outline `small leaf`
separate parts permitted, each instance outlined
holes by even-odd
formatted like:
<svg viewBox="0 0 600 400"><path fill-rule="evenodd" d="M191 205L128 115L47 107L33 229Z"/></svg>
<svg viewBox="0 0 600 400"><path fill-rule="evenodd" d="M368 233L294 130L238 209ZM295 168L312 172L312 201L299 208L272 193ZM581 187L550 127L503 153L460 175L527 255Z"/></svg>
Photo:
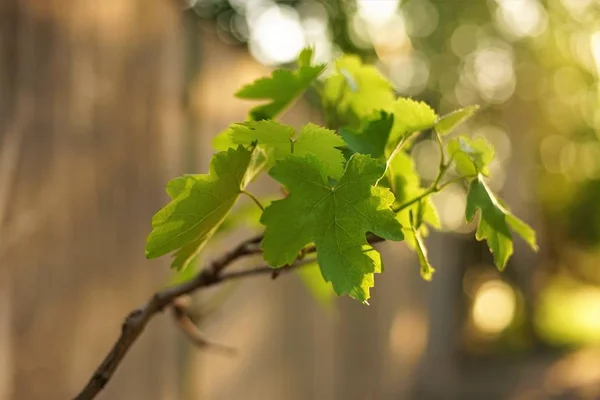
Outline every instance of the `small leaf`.
<svg viewBox="0 0 600 400"><path fill-rule="evenodd" d="M395 155L388 164L388 175L392 191L396 197L396 204L401 205L420 195L425 189L421 187L420 177L417 172L412 157L403 150ZM433 227L439 229L441 226L438 214L431 200L430 195L420 202L417 202L398 213L398 218L404 227L405 240L408 246L414 250L416 250L417 243L411 229L410 216L411 211L416 217L416 226L421 235L426 236L428 231L426 226L421 222L424 222Z"/></svg>
<svg viewBox="0 0 600 400"><path fill-rule="evenodd" d="M302 157L294 155L278 161L270 172L271 176L287 187L290 193L287 198L273 202L264 212L261 221L266 227L262 245L265 259L269 265L276 268L292 263L305 245L314 241L317 249L317 259L324 277L339 295L345 294L364 302L369 298L369 289L374 283L374 274L380 272L382 267L379 253L366 242L366 232L391 240L403 239L402 228L391 208L395 196L387 189L374 186L384 172L384 167L369 156L354 154L348 162L343 175L336 185L330 186L321 173L321 161L311 154Z"/></svg>
<svg viewBox="0 0 600 400"><path fill-rule="evenodd" d="M527 224L516 217L503 207L498 200L479 176L471 182L467 198L466 211L465 213L467 222L472 221L477 210L480 210L480 216L476 234L477 240L486 240L489 248L493 255L495 265L502 271L513 252L513 245L512 236L509 230L509 226L526 241L533 250L537 250L537 246L534 231Z"/></svg>
<svg viewBox="0 0 600 400"><path fill-rule="evenodd" d="M189 175L172 180L167 186L167 192L173 199L152 218L152 231L147 239L146 254L147 258L155 258L176 250L172 267L180 270L189 264L223 221L235 203L242 190L261 167L255 165L255 158L260 152L255 150L250 151L239 145L238 148L218 153L212 158L209 175Z"/></svg>
<svg viewBox="0 0 600 400"><path fill-rule="evenodd" d="M417 253L420 265L420 272L423 279L430 282L435 271L428 258L427 249L421 236L419 232L413 227L413 233L415 238L416 248Z"/></svg>
<svg viewBox="0 0 600 400"><path fill-rule="evenodd" d="M378 159L384 156L386 146L394 121L394 116L383 111L379 111L376 117L366 120L360 130L354 130L350 128L340 128L340 134L350 149L354 152L362 154L366 154Z"/></svg>
<svg viewBox="0 0 600 400"><path fill-rule="evenodd" d="M403 136L411 134L415 132L423 131L434 127L437 118L436 114L430 106L425 103L416 101L409 98L398 98L394 103L392 108L394 116L394 125L392 131L391 139L394 143Z"/></svg>
<svg viewBox="0 0 600 400"><path fill-rule="evenodd" d="M483 138L479 137L474 140L471 140L465 136L460 136L449 141L447 145L447 149L450 156L454 161L456 170L458 173L466 177L471 177L480 173L486 176L490 175L488 167L494 157L494 150L491 144Z"/></svg>
<svg viewBox="0 0 600 400"><path fill-rule="evenodd" d="M310 65L310 58L312 58L312 50L306 49L299 54L299 66L297 70L293 71L284 69L280 69L273 71L270 77L261 78L241 88L235 95L237 98L256 100L269 100L268 103L254 107L250 112L250 119L257 120L271 119L280 113L299 97L323 71L326 66L322 64L316 65Z"/></svg>
<svg viewBox="0 0 600 400"><path fill-rule="evenodd" d="M435 126L436 131L441 135L446 135L450 133L455 128L466 121L474 115L479 109L479 105L473 105L452 112L441 117L437 122Z"/></svg>
<svg viewBox="0 0 600 400"><path fill-rule="evenodd" d="M364 65L358 56L347 55L336 61L336 72L325 81L323 96L323 100L327 107L335 108L340 115L345 115L349 112L360 118L371 115L376 110L389 109L395 98L392 86L388 80L372 65Z"/></svg>
<svg viewBox="0 0 600 400"><path fill-rule="evenodd" d="M299 137L295 139L295 132L292 127L272 121L252 121L232 126L231 134L232 140L237 144L249 144L256 141L259 147L263 148L269 155L269 166L274 165L275 161L290 155L293 148L293 154L300 155L312 154L318 157L323 163L323 174L339 180L343 172L344 156L339 148L345 145L344 141L333 131L310 123L302 127Z"/></svg>

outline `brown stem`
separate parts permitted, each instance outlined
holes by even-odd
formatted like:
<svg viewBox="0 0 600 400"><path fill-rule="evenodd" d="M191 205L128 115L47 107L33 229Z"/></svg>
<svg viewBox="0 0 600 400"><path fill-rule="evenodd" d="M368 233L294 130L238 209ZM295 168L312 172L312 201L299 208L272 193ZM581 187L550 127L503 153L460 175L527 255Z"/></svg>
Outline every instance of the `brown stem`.
<svg viewBox="0 0 600 400"><path fill-rule="evenodd" d="M145 305L129 314L123 322L121 334L105 358L95 371L83 390L73 399L78 400L87 400L95 398L109 381L120 364L132 346L141 334L152 317L169 306L178 307L177 299L192 292L227 281L272 273L274 268L264 265L249 269L228 272L224 271L229 265L242 258L261 253L258 243L262 240L262 236L257 236L242 242L232 250L205 267L191 280L155 293ZM280 273L287 272L314 261L313 259L301 259L288 266L279 269ZM372 244L383 241L385 239L369 234L368 241ZM313 253L317 250L313 245L303 249L303 254Z"/></svg>

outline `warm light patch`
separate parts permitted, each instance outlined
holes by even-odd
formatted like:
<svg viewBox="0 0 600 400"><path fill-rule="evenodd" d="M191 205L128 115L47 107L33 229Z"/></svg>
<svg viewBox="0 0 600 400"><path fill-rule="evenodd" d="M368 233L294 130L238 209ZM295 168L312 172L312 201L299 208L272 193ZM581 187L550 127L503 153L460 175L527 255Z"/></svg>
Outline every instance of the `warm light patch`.
<svg viewBox="0 0 600 400"><path fill-rule="evenodd" d="M306 44L304 32L297 11L290 7L273 5L262 12L251 24L250 51L257 60L266 65L273 65L291 62L298 54Z"/></svg>
<svg viewBox="0 0 600 400"><path fill-rule="evenodd" d="M515 317L516 307L516 297L512 288L507 284L499 280L491 280L481 285L476 293L472 310L472 319L476 328L483 333L493 335L498 334L508 327Z"/></svg>

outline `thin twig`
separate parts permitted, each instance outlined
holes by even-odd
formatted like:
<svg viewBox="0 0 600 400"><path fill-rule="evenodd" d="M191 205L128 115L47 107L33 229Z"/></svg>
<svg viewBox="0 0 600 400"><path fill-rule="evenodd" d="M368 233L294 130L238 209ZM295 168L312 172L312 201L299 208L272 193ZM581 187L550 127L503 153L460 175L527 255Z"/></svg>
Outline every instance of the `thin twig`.
<svg viewBox="0 0 600 400"><path fill-rule="evenodd" d="M205 348L217 350L227 355L236 355L237 351L235 348L213 341L204 335L193 321L189 314L190 302L189 295L175 299L172 303L171 308L174 319L181 330L185 334L192 344L200 348Z"/></svg>
<svg viewBox="0 0 600 400"><path fill-rule="evenodd" d="M95 371L83 390L73 399L78 400L89 400L95 398L109 381L124 358L152 318L167 307L172 306L177 299L196 291L227 281L272 273L273 269L267 265L258 266L254 268L228 272L224 271L229 265L242 258L260 253L262 251L255 245L261 241L262 236L256 236L242 242L232 250L214 261L202 270L191 280L155 293L145 305L129 314L123 322L121 334L105 358ZM298 260L289 266L278 269L283 273L313 262L312 258ZM371 245L385 240L375 235L369 235L367 239ZM313 253L317 250L313 244L303 249L303 254Z"/></svg>

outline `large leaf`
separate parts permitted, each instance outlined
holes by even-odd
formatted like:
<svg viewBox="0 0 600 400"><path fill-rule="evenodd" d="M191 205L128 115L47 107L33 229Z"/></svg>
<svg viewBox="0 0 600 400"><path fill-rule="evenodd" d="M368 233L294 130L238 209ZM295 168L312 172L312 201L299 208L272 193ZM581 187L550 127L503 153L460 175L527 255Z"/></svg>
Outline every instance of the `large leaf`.
<svg viewBox="0 0 600 400"><path fill-rule="evenodd" d="M269 172L275 179L287 186L290 194L286 199L273 202L264 212L261 221L266 227L262 246L265 260L274 268L293 263L304 246L312 242L316 245L318 262L325 279L331 282L336 293L349 295L361 301L369 299L369 289L374 283L374 274L382 271L380 254L366 241L366 233L371 232L386 239L399 240L403 239L402 228L390 207L394 201L394 195L387 189L374 186L384 172L384 166L368 156L356 154L351 157L341 179L334 187L321 174L321 160L309 153L306 157L290 156L278 162Z"/></svg>
<svg viewBox="0 0 600 400"><path fill-rule="evenodd" d="M513 252L513 242L511 233L509 227L513 229L516 233L524 239L533 250L537 250L536 238L535 233L532 228L505 209L484 182L480 176L471 182L467 196L466 213L467 222L470 222L474 217L477 210L480 210L480 216L476 234L477 240L486 240L489 248L493 255L495 264L500 270L504 269L508 260Z"/></svg>
<svg viewBox="0 0 600 400"><path fill-rule="evenodd" d="M216 154L211 161L209 175L189 175L175 179L168 183L167 190L172 200L152 218L152 231L147 239L146 254L147 258L155 258L175 251L172 267L178 269L186 267L193 259L223 221L235 203L243 189L261 167L255 163L260 151L256 149L252 151L240 146Z"/></svg>

